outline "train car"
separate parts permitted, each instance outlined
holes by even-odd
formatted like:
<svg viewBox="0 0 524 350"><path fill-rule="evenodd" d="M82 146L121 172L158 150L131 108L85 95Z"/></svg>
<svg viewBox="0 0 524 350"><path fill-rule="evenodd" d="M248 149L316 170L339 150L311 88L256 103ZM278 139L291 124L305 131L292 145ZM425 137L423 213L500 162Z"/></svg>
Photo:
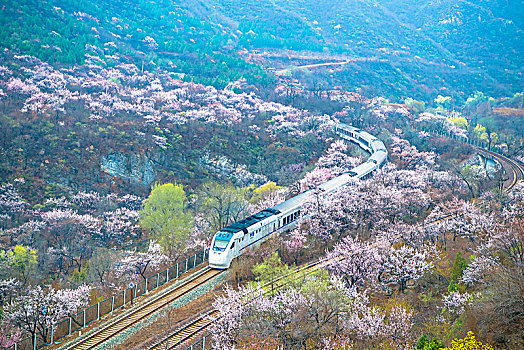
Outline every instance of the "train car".
<svg viewBox="0 0 524 350"><path fill-rule="evenodd" d="M386 147L385 147L384 143L380 140L375 138L375 139L371 141L371 146L373 153L376 152L381 151L387 153Z"/></svg>
<svg viewBox="0 0 524 350"><path fill-rule="evenodd" d="M373 163L378 165L378 167L382 166L387 160L387 153L380 150L380 151L375 152L368 158L368 162L373 162Z"/></svg>
<svg viewBox="0 0 524 350"><path fill-rule="evenodd" d="M328 181L323 184L318 186L318 188L327 193L333 192L344 186L354 183L355 179L356 179L357 173L356 173L352 171L349 171L344 173L339 176Z"/></svg>
<svg viewBox="0 0 524 350"><path fill-rule="evenodd" d="M356 178L360 179L364 179L368 177L368 176L372 174L372 172L378 168L378 164L377 164L372 161L371 162L367 161L363 163L352 170L357 174Z"/></svg>
<svg viewBox="0 0 524 350"><path fill-rule="evenodd" d="M255 247L273 235L293 229L296 225L301 213L302 206L311 194L311 189L271 208L266 209L230 225L222 229L214 235L209 252L209 267L223 269L229 268L232 260L242 254L245 249ZM354 143L371 154L367 161L352 169L318 186L323 193L329 193L353 183L358 179L363 179L369 176L387 161L387 151L382 141L370 134L354 127L340 123L335 126L335 131L344 139Z"/></svg>

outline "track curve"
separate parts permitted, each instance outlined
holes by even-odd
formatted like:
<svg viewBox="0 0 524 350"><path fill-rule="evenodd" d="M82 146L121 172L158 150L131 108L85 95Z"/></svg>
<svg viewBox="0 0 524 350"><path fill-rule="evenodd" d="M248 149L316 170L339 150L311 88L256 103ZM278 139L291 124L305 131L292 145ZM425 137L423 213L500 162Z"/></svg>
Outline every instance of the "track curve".
<svg viewBox="0 0 524 350"><path fill-rule="evenodd" d="M471 146L479 152L489 155L497 159L504 168L510 177L507 182L504 183L504 190L508 191L512 189L518 182L524 180L524 170L521 165L517 162L505 156L495 152L478 147ZM509 165L508 167L504 167L503 163ZM508 173L507 169L511 170Z"/></svg>

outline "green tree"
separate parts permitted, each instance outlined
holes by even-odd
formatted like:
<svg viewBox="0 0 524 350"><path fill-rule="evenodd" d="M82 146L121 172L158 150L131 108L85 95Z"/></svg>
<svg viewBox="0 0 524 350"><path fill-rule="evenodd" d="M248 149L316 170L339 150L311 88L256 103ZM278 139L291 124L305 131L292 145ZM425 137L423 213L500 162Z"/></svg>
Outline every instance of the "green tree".
<svg viewBox="0 0 524 350"><path fill-rule="evenodd" d="M488 147L492 147L490 146L498 142L498 134L494 132L491 132L485 127L480 124L476 124L478 125L474 128L473 132L478 138L484 142L488 143Z"/></svg>
<svg viewBox="0 0 524 350"><path fill-rule="evenodd" d="M489 141L488 140L488 136L487 132L486 127L482 126L481 124L477 124L475 128L473 129L473 133L481 140L485 142Z"/></svg>
<svg viewBox="0 0 524 350"><path fill-rule="evenodd" d="M434 99L434 102L439 106L446 109L450 109L452 100L451 96L446 96L438 95L438 97Z"/></svg>
<svg viewBox="0 0 524 350"><path fill-rule="evenodd" d="M494 100L493 98L484 94L483 92L477 91L475 94L467 98L465 105L466 108L471 109L475 108L479 105L486 102L493 102Z"/></svg>
<svg viewBox="0 0 524 350"><path fill-rule="evenodd" d="M255 204L256 204L262 201L273 194L284 188L280 186L277 186L275 182L269 182L265 184L264 184L253 190L251 197L249 200L250 203Z"/></svg>
<svg viewBox="0 0 524 350"><path fill-rule="evenodd" d="M186 247L193 224L192 216L187 209L187 197L182 185L168 183L166 184L155 184L152 188L151 194L144 202L144 207L140 212L140 227L150 233L150 237L159 243L163 251L173 259L177 259L182 253Z"/></svg>
<svg viewBox="0 0 524 350"><path fill-rule="evenodd" d="M416 345L416 349L419 350L435 350L442 349L445 347L444 342L439 339L435 337L430 340L428 339L426 335L422 335L418 340Z"/></svg>
<svg viewBox="0 0 524 350"><path fill-rule="evenodd" d="M275 280L279 277L284 276L291 272L291 268L287 265L282 262L280 257L276 251L271 256L267 257L263 262L254 266L252 270L262 285L269 284L271 287L272 294L274 291L274 284Z"/></svg>
<svg viewBox="0 0 524 350"><path fill-rule="evenodd" d="M463 117L456 117L449 120L457 127L466 130L468 129L468 124L467 120Z"/></svg>
<svg viewBox="0 0 524 350"><path fill-rule="evenodd" d="M421 113L425 111L425 103L421 101L415 100L411 98L406 98L405 100L405 104L410 108L412 109L415 114L417 114Z"/></svg>
<svg viewBox="0 0 524 350"><path fill-rule="evenodd" d="M18 245L9 251L0 251L0 261L2 266L7 269L7 274L17 278L25 285L37 262L37 250L22 245Z"/></svg>

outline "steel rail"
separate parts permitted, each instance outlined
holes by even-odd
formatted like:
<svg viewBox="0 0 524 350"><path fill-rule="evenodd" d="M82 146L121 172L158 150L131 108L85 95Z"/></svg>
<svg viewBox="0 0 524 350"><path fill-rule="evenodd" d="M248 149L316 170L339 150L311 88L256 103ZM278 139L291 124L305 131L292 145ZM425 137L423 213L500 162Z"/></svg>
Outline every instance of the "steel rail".
<svg viewBox="0 0 524 350"><path fill-rule="evenodd" d="M169 304L215 277L224 272L224 270L218 270L206 268L176 288L158 296L152 300L136 307L132 309L121 317L98 329L92 332L85 337L70 345L66 349L71 349L86 350L95 348L121 332L137 323Z"/></svg>
<svg viewBox="0 0 524 350"><path fill-rule="evenodd" d="M523 180L524 176L524 171L522 167L515 161L505 156L492 151L481 148L480 147L472 146L475 149L479 151L490 155L493 157L498 159L499 163L503 162L509 164L512 171L512 179L510 185L504 190L508 191L512 189L519 181Z"/></svg>

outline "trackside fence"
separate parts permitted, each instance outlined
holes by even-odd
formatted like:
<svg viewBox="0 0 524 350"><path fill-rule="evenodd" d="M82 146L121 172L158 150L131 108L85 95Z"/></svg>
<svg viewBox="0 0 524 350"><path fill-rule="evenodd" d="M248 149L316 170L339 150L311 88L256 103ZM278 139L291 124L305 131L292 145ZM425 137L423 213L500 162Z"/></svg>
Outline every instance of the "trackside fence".
<svg viewBox="0 0 524 350"><path fill-rule="evenodd" d="M166 269L141 281L135 285L131 286L116 294L81 311L76 314L61 321L39 332L33 336L27 337L4 349L7 350L35 350L51 344L64 337L84 327L128 303L132 303L135 298L144 294L178 277L182 274L202 264L208 260L209 248L195 254L188 258L178 262ZM203 350L205 345L206 346L204 337L201 342ZM196 346L195 349L201 349Z"/></svg>

